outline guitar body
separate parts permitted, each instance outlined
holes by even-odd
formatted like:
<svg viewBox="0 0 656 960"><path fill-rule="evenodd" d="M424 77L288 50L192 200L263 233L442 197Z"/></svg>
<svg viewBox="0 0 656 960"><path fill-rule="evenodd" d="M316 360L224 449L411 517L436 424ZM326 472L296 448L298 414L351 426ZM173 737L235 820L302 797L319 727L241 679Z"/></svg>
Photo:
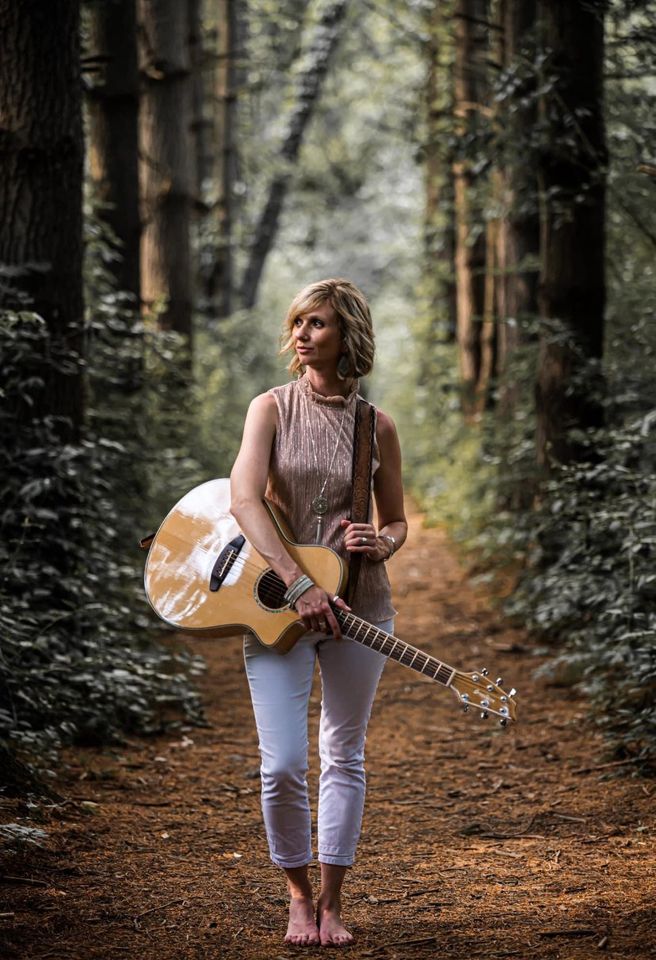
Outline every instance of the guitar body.
<svg viewBox="0 0 656 960"><path fill-rule="evenodd" d="M164 519L150 546L144 577L146 595L153 609L164 621L182 631L220 637L244 630L252 632L262 644L285 654L307 629L283 597L285 586L244 536L230 511L230 483L228 479L215 479L199 485L184 496ZM284 519L272 504L264 502L287 549L303 571L330 594L340 593L346 584L347 570L345 563L332 549L318 545L300 545L294 542ZM212 590L222 573L221 583Z"/></svg>
<svg viewBox="0 0 656 960"><path fill-rule="evenodd" d="M146 595L155 612L169 625L187 633L219 637L242 631L251 631L262 644L284 655L307 629L284 598L285 584L247 540L230 512L230 480L218 478L195 487L173 507L150 542L144 577ZM497 716L502 727L516 719L515 689L507 693L501 688L502 678L492 682L486 669L462 672L333 604L332 609L346 638L371 648L453 691L466 713L472 706L480 711L480 717ZM330 595L341 594L347 582L347 565L331 548L319 545L301 545L295 542L283 518L273 505L264 500L279 537L300 568Z"/></svg>

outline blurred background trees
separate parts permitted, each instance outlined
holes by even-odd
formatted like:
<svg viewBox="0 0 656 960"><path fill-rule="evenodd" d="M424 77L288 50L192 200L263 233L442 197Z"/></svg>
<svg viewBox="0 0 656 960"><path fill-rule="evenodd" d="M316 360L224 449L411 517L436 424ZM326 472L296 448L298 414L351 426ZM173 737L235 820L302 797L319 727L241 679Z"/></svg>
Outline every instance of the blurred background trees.
<svg viewBox="0 0 656 960"><path fill-rule="evenodd" d="M397 420L404 447L407 485L433 522L446 523L476 576L493 580L505 609L544 637L553 682L582 682L617 750L653 758L656 743L653 549L656 542L652 427L656 402L653 376L656 224L654 108L656 37L651 0L282 0L86 0L16 5L0 0L0 100L2 120L0 220L2 536L0 724L5 747L42 756L66 739L118 737L125 728L149 729L199 714L191 678L201 665L184 651L157 643L140 589L135 531L146 533L193 482L230 472L249 398L288 375L276 356L281 321L293 293L315 278L347 275L368 294L377 328L378 363L366 391Z"/></svg>

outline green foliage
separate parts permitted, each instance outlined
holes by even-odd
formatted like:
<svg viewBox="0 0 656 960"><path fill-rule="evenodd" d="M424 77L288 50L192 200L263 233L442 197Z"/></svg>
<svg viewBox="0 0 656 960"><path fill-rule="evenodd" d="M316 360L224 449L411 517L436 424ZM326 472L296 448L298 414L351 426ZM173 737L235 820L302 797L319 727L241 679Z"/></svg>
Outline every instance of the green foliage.
<svg viewBox="0 0 656 960"><path fill-rule="evenodd" d="M638 753L652 762L656 761L656 578L652 564L656 549L656 480L654 476L655 445L651 432L656 411L585 437L591 459L564 467L544 486L541 505L533 516L532 539L528 552L526 573L506 608L510 614L519 615L534 629L565 642L562 652L546 668L547 676L579 678L591 697L597 722L624 753Z"/></svg>
<svg viewBox="0 0 656 960"><path fill-rule="evenodd" d="M143 555L136 544L182 492L204 477L187 441L194 402L179 345L171 335L160 335L137 324L128 302L114 291L105 268L113 249L93 215L88 218L87 300L94 305L87 326L88 417L84 435L78 444L64 443L51 416L36 414L35 398L45 389L48 365L58 361L50 354L48 329L42 318L30 313L3 313L0 323L0 353L3 359L2 405L0 409L0 469L4 479L0 495L0 741L42 769L54 764L59 747L66 742L102 743L118 739L124 731L153 732L171 724L203 719L192 679L203 667L201 659L156 638L165 633L145 602L142 585Z"/></svg>

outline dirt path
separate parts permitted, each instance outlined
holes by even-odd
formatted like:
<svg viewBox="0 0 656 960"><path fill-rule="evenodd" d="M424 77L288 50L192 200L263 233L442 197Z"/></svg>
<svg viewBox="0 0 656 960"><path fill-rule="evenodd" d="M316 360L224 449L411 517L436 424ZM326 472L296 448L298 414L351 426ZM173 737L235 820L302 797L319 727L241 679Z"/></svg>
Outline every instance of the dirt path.
<svg viewBox="0 0 656 960"><path fill-rule="evenodd" d="M548 688L531 678L536 664L524 636L501 625L481 591L472 589L440 530L421 530L419 517L413 517L410 547L391 566L399 615L396 633L463 669L487 665L520 689L521 722L507 731L456 711L452 694L394 663L387 666L373 713L368 740L368 797L358 861L347 882L344 908L358 943L346 952L352 958L497 958L645 958L656 955L653 781L615 777L617 767L599 768L602 745L585 721L585 704L568 691ZM269 862L260 817L257 749L238 640L193 642L209 661L204 684L211 726L168 738L132 742L121 750L77 750L58 789L71 800L42 814L48 847L27 857L4 857L0 867L0 955L7 958L216 958L289 958L303 951L283 946L285 899L281 874ZM318 691L314 689L311 743L316 743ZM22 814L5 801L2 820L14 820ZM313 757L309 787L316 798L317 764Z"/></svg>

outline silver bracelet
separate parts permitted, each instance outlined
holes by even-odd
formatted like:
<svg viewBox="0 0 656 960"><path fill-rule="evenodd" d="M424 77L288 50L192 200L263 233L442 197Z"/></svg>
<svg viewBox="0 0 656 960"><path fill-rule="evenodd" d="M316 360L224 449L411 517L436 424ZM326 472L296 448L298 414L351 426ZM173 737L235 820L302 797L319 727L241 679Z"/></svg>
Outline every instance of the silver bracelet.
<svg viewBox="0 0 656 960"><path fill-rule="evenodd" d="M395 551L396 547L396 541L394 537L390 535L379 534L379 538L389 541L390 545L390 551L388 555L382 559L386 561L390 559L393 555Z"/></svg>
<svg viewBox="0 0 656 960"><path fill-rule="evenodd" d="M283 596L286 601L293 607L302 594L308 589L315 585L311 578L304 574L302 574L288 587Z"/></svg>

